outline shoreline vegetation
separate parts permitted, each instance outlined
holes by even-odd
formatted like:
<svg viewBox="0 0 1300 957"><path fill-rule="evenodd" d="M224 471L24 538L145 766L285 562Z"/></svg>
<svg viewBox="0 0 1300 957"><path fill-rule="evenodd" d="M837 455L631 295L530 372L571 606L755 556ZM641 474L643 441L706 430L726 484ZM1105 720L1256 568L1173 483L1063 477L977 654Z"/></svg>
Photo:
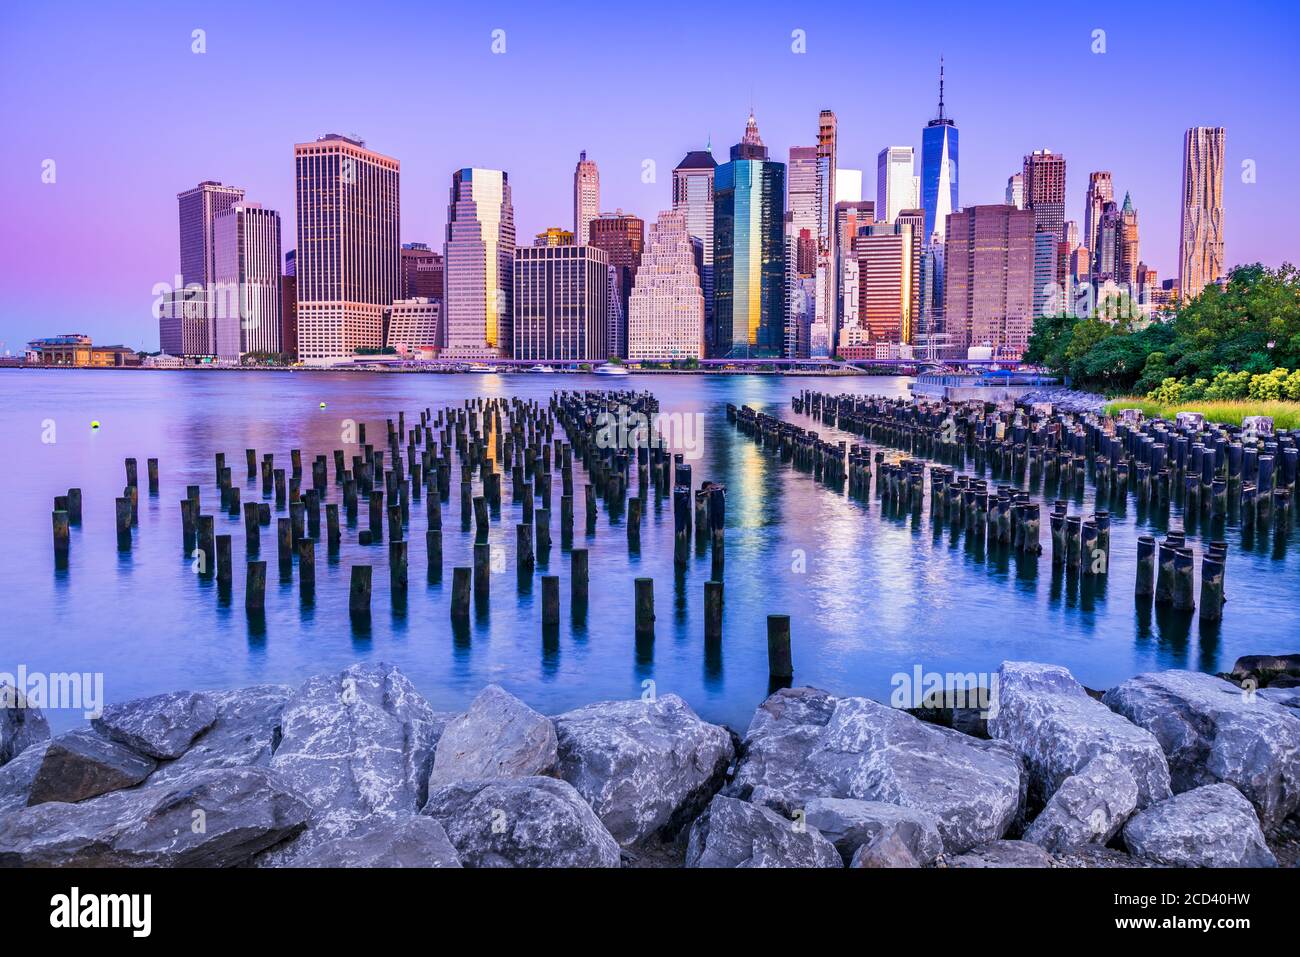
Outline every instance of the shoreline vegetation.
<svg viewBox="0 0 1300 957"><path fill-rule="evenodd" d="M1163 402L1156 399L1129 397L1108 402L1104 410L1108 415L1115 416L1123 409L1140 409L1147 418L1160 418L1173 421L1179 412L1201 412L1209 422L1228 425L1241 426L1244 418L1250 416L1266 416L1272 418L1276 429L1300 429L1300 402L1290 401L1260 401L1238 400L1195 401L1173 403Z"/></svg>

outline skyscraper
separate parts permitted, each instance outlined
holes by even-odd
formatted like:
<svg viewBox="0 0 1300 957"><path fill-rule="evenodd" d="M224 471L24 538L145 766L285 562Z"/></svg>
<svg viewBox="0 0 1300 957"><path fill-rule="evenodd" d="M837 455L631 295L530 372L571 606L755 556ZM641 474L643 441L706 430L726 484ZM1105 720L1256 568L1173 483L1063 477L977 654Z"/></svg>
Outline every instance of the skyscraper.
<svg viewBox="0 0 1300 957"><path fill-rule="evenodd" d="M574 214L574 225L573 230L578 245L585 245L589 240L589 223L599 215L600 199L600 189L599 172L595 162L587 160L587 155L585 150L580 153L580 158L575 168L573 192Z"/></svg>
<svg viewBox="0 0 1300 957"><path fill-rule="evenodd" d="M179 219L180 263L183 285L199 284L206 287L215 280L215 245L213 229L215 217L244 199L245 192L242 188L225 186L215 181L204 181L192 189L177 194Z"/></svg>
<svg viewBox="0 0 1300 957"><path fill-rule="evenodd" d="M741 142L731 149L731 160L716 169L714 216L715 315L712 353L719 358L752 358L775 357L781 355L785 328L785 252L784 233L785 165L770 161L751 113Z"/></svg>
<svg viewBox="0 0 1300 957"><path fill-rule="evenodd" d="M915 208L918 201L914 194L914 152L911 146L892 146L881 150L878 156L877 171L876 211L880 220L892 224L902 210Z"/></svg>
<svg viewBox="0 0 1300 957"><path fill-rule="evenodd" d="M216 354L219 358L237 361L247 353L279 353L281 348L281 222L278 212L263 208L257 203L240 202L214 218L216 286L234 293L232 302L224 293L217 298L217 308L213 316Z"/></svg>
<svg viewBox="0 0 1300 957"><path fill-rule="evenodd" d="M925 213L925 241L929 242L937 233L940 243L944 240L947 216L959 208L958 190L959 144L958 128L953 120L945 116L944 97L944 72L941 60L939 84L939 104L937 117L928 122L922 134L922 200Z"/></svg>
<svg viewBox="0 0 1300 957"><path fill-rule="evenodd" d="M400 295L400 165L397 160L367 149L363 141L328 133L314 142L295 145L297 240L298 355L302 362L319 364L353 355L358 347L381 347L384 310Z"/></svg>
<svg viewBox="0 0 1300 957"><path fill-rule="evenodd" d="M1138 282L1138 268L1140 261L1140 248L1138 218L1137 210L1132 203L1130 195L1126 192L1120 214L1118 237L1119 250L1118 261L1118 281L1122 284L1135 296Z"/></svg>
<svg viewBox="0 0 1300 957"><path fill-rule="evenodd" d="M705 303L705 330L707 335L712 323L714 290L713 241L713 207L714 177L717 164L710 152L705 150L689 152L674 170L672 209L685 213L687 233L700 243L702 252L700 274L701 285Z"/></svg>
<svg viewBox="0 0 1300 957"><path fill-rule="evenodd" d="M1221 127L1196 127L1186 130L1183 155L1182 204L1178 283L1179 295L1185 300L1197 296L1206 285L1217 281L1223 273L1224 258L1224 239L1222 195L1225 130Z"/></svg>
<svg viewBox="0 0 1300 957"><path fill-rule="evenodd" d="M790 236L797 250L801 235L806 235L812 245L813 262L810 270L798 272L803 276L815 276L820 221L819 178L817 169L818 155L818 146L796 146L790 148L787 176L787 200L786 207Z"/></svg>
<svg viewBox="0 0 1300 957"><path fill-rule="evenodd" d="M509 357L512 346L512 272L515 244L515 227L508 175L504 171L478 168L463 168L453 173L444 248L446 355L461 358L486 358Z"/></svg>
<svg viewBox="0 0 1300 957"><path fill-rule="evenodd" d="M944 322L952 346L963 351L973 346L990 345L998 355L1019 356L1025 349L1032 326L1035 240L1034 217L1031 210L1018 210L1007 204L968 207L949 217L945 251Z"/></svg>
<svg viewBox="0 0 1300 957"><path fill-rule="evenodd" d="M1086 195L1085 205L1083 241L1093 252L1095 262L1098 247L1098 230L1106 204L1114 199L1112 174L1108 171L1095 171L1090 173Z"/></svg>
<svg viewBox="0 0 1300 957"><path fill-rule="evenodd" d="M644 222L637 216L625 213L620 209L613 213L603 213L590 224L590 244L605 250L611 267L615 270L618 284L619 310L610 310L608 314L623 319L611 322L608 338L609 356L626 357L628 344L626 318L628 314L628 303L644 247Z"/></svg>
<svg viewBox="0 0 1300 957"><path fill-rule="evenodd" d="M1005 201L1007 205L1012 205L1019 209L1024 208L1024 179L1022 173L1015 173L1008 178L1005 195Z"/></svg>
<svg viewBox="0 0 1300 957"><path fill-rule="evenodd" d="M442 254L431 249L426 243L414 242L402 244L400 253L401 275L401 299L425 298L441 300L443 296L443 280L444 270Z"/></svg>
<svg viewBox="0 0 1300 957"><path fill-rule="evenodd" d="M876 223L854 239L858 268L859 308L858 312L859 326L868 330L871 342L911 343L913 291L915 281L912 230L911 224Z"/></svg>
<svg viewBox="0 0 1300 957"><path fill-rule="evenodd" d="M281 353L289 357L291 361L297 361L297 297L296 274L296 250L289 250L284 256L284 263L281 280L281 313L280 346Z"/></svg>
<svg viewBox="0 0 1300 957"><path fill-rule="evenodd" d="M607 357L609 255L598 246L551 242L545 232L534 246L515 248L513 272L514 358L530 360L601 360Z"/></svg>
<svg viewBox="0 0 1300 957"><path fill-rule="evenodd" d="M703 354L704 302L696 267L695 252L687 226L686 214L682 211L663 211L650 227L648 242L638 270L629 304L628 324L629 334L628 357L632 359L672 359L701 358Z"/></svg>
<svg viewBox="0 0 1300 957"><path fill-rule="evenodd" d="M1038 150L1024 157L1023 183L1025 207L1034 211L1035 231L1050 233L1054 241L1061 240L1064 218L1066 171L1066 161L1063 155L1053 153L1049 150Z"/></svg>
<svg viewBox="0 0 1300 957"><path fill-rule="evenodd" d="M818 222L817 240L818 264L815 282L814 323L825 330L829 343L827 354L834 352L838 333L837 298L833 293L837 287L836 270L838 254L834 222L836 197L838 189L838 139L836 114L830 110L822 110L819 114L817 158Z"/></svg>

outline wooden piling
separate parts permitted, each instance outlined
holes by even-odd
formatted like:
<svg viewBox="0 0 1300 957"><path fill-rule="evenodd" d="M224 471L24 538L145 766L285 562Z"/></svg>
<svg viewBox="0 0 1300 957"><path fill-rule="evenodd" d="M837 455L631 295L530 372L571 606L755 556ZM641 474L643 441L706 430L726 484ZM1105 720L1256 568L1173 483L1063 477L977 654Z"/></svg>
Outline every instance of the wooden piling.
<svg viewBox="0 0 1300 957"><path fill-rule="evenodd" d="M704 602L705 636L706 641L719 641L722 636L723 585L721 581L709 580L704 583Z"/></svg>
<svg viewBox="0 0 1300 957"><path fill-rule="evenodd" d="M368 617L370 613L373 569L371 565L354 565L351 569L349 604L350 615L357 617Z"/></svg>
<svg viewBox="0 0 1300 957"><path fill-rule="evenodd" d="M1208 621L1221 621L1224 602L1224 561L1206 554L1202 559L1200 602L1200 619Z"/></svg>
<svg viewBox="0 0 1300 957"><path fill-rule="evenodd" d="M472 568L465 566L455 566L453 570L453 579L450 612L453 620L463 620L468 618L469 614Z"/></svg>
<svg viewBox="0 0 1300 957"><path fill-rule="evenodd" d="M390 593L395 601L406 596L408 585L408 543L402 540L389 542Z"/></svg>
<svg viewBox="0 0 1300 957"><path fill-rule="evenodd" d="M440 528L426 530L427 583L432 584L439 584L442 579L442 532Z"/></svg>
<svg viewBox="0 0 1300 957"><path fill-rule="evenodd" d="M655 616L654 605L653 579L648 577L637 577L634 583L635 631L637 638L653 637Z"/></svg>
<svg viewBox="0 0 1300 957"><path fill-rule="evenodd" d="M67 509L55 509L52 513L52 523L54 552L57 559L64 559L68 556L70 548L69 513Z"/></svg>
<svg viewBox="0 0 1300 957"><path fill-rule="evenodd" d="M215 542L216 548L216 574L218 585L228 589L232 582L233 571L232 548L232 536L228 534L216 536Z"/></svg>
<svg viewBox="0 0 1300 957"><path fill-rule="evenodd" d="M1148 534L1138 537L1137 546L1137 563L1135 593L1135 597L1144 598L1149 598L1155 594L1156 570L1156 539Z"/></svg>
<svg viewBox="0 0 1300 957"><path fill-rule="evenodd" d="M311 597L314 593L316 580L315 573L315 538L305 537L298 541L297 546L300 592L305 597Z"/></svg>
<svg viewBox="0 0 1300 957"><path fill-rule="evenodd" d="M588 601L589 593L589 554L586 548L572 550L570 554L571 562L571 603L576 608L585 607Z"/></svg>
<svg viewBox="0 0 1300 957"><path fill-rule="evenodd" d="M490 595L490 571L491 557L489 544L485 542L476 542L473 547L474 594L476 601L486 602Z"/></svg>
<svg viewBox="0 0 1300 957"><path fill-rule="evenodd" d="M247 562L245 598L246 611L252 614L259 614L264 610L265 598L266 570L266 561L259 560Z"/></svg>
<svg viewBox="0 0 1300 957"><path fill-rule="evenodd" d="M790 620L789 615L769 615L767 619L768 652L769 664L769 677L786 681L793 677L791 649Z"/></svg>
<svg viewBox="0 0 1300 957"><path fill-rule="evenodd" d="M560 617L559 598L559 577L555 575L545 575L541 577L542 591L542 622L544 626L558 626Z"/></svg>

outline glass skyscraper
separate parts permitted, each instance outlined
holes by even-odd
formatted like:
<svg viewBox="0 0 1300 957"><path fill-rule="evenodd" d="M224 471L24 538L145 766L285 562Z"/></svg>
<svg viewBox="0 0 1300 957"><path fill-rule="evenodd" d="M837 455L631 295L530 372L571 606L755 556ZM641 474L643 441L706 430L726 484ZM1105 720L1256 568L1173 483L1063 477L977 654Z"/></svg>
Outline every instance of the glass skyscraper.
<svg viewBox="0 0 1300 957"><path fill-rule="evenodd" d="M944 241L947 215L959 209L958 192L959 144L958 128L953 120L945 116L943 93L943 68L941 63L938 116L929 122L922 133L922 197L925 216L925 241L929 242L937 233L939 241Z"/></svg>
<svg viewBox="0 0 1300 957"><path fill-rule="evenodd" d="M730 161L717 167L715 178L714 223L715 316L712 355L718 358L773 358L782 356L785 324L785 164L770 161L751 114L742 141L732 148Z"/></svg>

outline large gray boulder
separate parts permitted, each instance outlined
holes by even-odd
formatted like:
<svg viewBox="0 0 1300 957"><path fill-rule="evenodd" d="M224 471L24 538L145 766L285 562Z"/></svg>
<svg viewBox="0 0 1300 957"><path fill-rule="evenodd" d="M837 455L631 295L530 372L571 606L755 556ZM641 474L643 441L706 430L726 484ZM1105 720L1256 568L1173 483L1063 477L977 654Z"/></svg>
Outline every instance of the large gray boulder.
<svg viewBox="0 0 1300 957"><path fill-rule="evenodd" d="M243 864L255 854L299 832L307 822L311 809L273 772L264 768L236 768L201 771L171 784L115 791L78 804L51 802L25 808L0 819L0 866L47 867L219 867Z"/></svg>
<svg viewBox="0 0 1300 957"><path fill-rule="evenodd" d="M565 781L547 777L535 776L448 784L432 790L421 813L442 824L463 865L470 868L511 867L620 867L619 845L574 788Z"/></svg>
<svg viewBox="0 0 1300 957"><path fill-rule="evenodd" d="M1026 759L1031 797L1036 803L1045 804L1064 780L1082 769L1099 754L1110 754L1128 768L1138 787L1139 808L1170 796L1169 769L1157 738L1090 697L1067 669L1056 665L1006 661L999 667L997 692L987 725L994 739L1005 741Z"/></svg>
<svg viewBox="0 0 1300 957"><path fill-rule="evenodd" d="M157 762L86 728L54 737L45 748L42 761L33 778L26 804L31 805L54 801L73 803L141 783L154 769Z"/></svg>
<svg viewBox="0 0 1300 957"><path fill-rule="evenodd" d="M687 867L758 867L825 868L844 867L844 862L833 844L806 823L786 819L771 809L719 794L691 827L686 858Z"/></svg>
<svg viewBox="0 0 1300 957"><path fill-rule="evenodd" d="M1179 794L1149 807L1133 816L1124 827L1123 838L1131 854L1166 865L1201 867L1274 867L1278 862L1267 847L1253 805L1232 785L1221 783L1199 787Z"/></svg>
<svg viewBox="0 0 1300 957"><path fill-rule="evenodd" d="M30 746L50 738L49 725L40 708L30 703L21 690L8 683L1 683L0 688L0 766L4 765Z"/></svg>
<svg viewBox="0 0 1300 957"><path fill-rule="evenodd" d="M815 798L851 798L895 804L924 812L935 818L947 852L954 853L1001 837L1019 814L1022 801L1021 759L1000 742L982 740L918 720L904 712L864 698L836 698L815 689L789 689L770 696L757 711L745 738L742 761L729 791L792 816Z"/></svg>
<svg viewBox="0 0 1300 957"><path fill-rule="evenodd" d="M269 764L277 735L281 712L295 690L290 685L259 685L227 691L211 692L209 696L216 706L216 716L212 724L195 739L185 753L175 760L161 763L151 778L151 783L175 780L196 770Z"/></svg>
<svg viewBox="0 0 1300 957"><path fill-rule="evenodd" d="M364 827L347 835L320 843L300 856L294 865L299 867L404 868L460 868L460 860L443 827L431 817L410 816L382 822L372 827Z"/></svg>
<svg viewBox="0 0 1300 957"><path fill-rule="evenodd" d="M24 749L17 757L0 767L0 814L28 806L32 787L44 761L44 756L50 745L52 739L46 739Z"/></svg>
<svg viewBox="0 0 1300 957"><path fill-rule="evenodd" d="M1256 692L1257 697L1271 703L1286 707L1295 711L1300 710L1300 686L1294 687L1272 687L1260 689ZM1300 714L1296 715L1300 719Z"/></svg>
<svg viewBox="0 0 1300 957"><path fill-rule="evenodd" d="M383 663L357 663L342 672L309 678L283 707L280 718L280 738L268 765L314 809L309 831L259 864L288 864L315 843L343 836L363 825L416 813L423 802L434 749L446 719L439 717L404 675L394 667Z"/></svg>
<svg viewBox="0 0 1300 957"><path fill-rule="evenodd" d="M916 868L921 866L914 853L908 836L903 829L903 825L896 824L886 826L875 835L870 842L859 846L850 858L849 867L856 869L903 869Z"/></svg>
<svg viewBox="0 0 1300 957"><path fill-rule="evenodd" d="M702 721L684 700L673 693L649 701L637 700L597 703L560 715L554 720L559 742L559 776L573 785L591 806L614 837L626 847L662 832L668 832L701 809L721 784L734 752L727 729Z"/></svg>
<svg viewBox="0 0 1300 957"><path fill-rule="evenodd" d="M846 862L851 862L860 846L873 843L883 832L888 832L904 845L914 866L931 863L943 852L944 847L937 820L928 812L878 801L835 798L813 798L804 808L804 820L834 844ZM853 866L868 866L865 862Z"/></svg>
<svg viewBox="0 0 1300 957"><path fill-rule="evenodd" d="M1128 768L1111 754L1102 754L1094 758L1077 773L1065 779L1024 833L1023 841L1038 845L1051 852L1063 852L1087 844L1106 845L1137 807L1138 794L1137 785Z"/></svg>
<svg viewBox="0 0 1300 957"><path fill-rule="evenodd" d="M438 742L428 783L429 790L455 781L521 777L552 774L557 762L557 743L556 730L551 720L535 711L497 685L491 684L482 690L465 713L448 722Z"/></svg>
<svg viewBox="0 0 1300 957"><path fill-rule="evenodd" d="M217 706L212 694L196 692L170 692L107 706L99 717L92 720L92 726L103 735L140 753L158 759L174 759L180 757L189 747L192 741L216 720Z"/></svg>
<svg viewBox="0 0 1300 957"><path fill-rule="evenodd" d="M948 866L954 868L1046 868L1051 866L1051 857L1042 848L1034 844L1016 840L998 840L975 848L948 861Z"/></svg>
<svg viewBox="0 0 1300 957"><path fill-rule="evenodd" d="M1254 804L1265 831L1276 827L1300 806L1300 718L1291 710L1213 675L1176 670L1141 674L1107 691L1103 703L1155 736L1167 756L1173 791L1180 792L1216 782L1231 783Z"/></svg>

